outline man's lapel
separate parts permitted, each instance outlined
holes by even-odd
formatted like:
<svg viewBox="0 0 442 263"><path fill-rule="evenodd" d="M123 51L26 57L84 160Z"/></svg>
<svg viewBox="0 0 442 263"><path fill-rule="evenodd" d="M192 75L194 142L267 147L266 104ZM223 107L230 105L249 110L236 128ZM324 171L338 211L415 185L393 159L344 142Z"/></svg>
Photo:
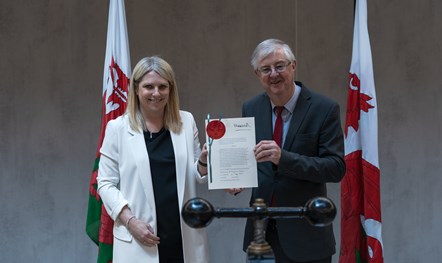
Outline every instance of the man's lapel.
<svg viewBox="0 0 442 263"><path fill-rule="evenodd" d="M286 136L284 146L283 144L283 149L289 149L292 144L300 126L309 110L311 104L310 99L311 95L310 93L305 87L301 86L301 91L292 116L288 131Z"/></svg>

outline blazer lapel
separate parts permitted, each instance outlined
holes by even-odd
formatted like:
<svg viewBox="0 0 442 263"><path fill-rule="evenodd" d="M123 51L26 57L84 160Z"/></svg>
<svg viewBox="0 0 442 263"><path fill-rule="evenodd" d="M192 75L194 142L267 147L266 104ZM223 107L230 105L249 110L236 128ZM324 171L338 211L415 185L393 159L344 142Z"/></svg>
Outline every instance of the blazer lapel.
<svg viewBox="0 0 442 263"><path fill-rule="evenodd" d="M130 147L132 149L133 155L137 168L136 170L142 184L148 202L151 207L155 207L152 179L151 178L151 172L149 158L143 133L137 132L133 130L129 127L128 131L131 136L128 141L129 141Z"/></svg>
<svg viewBox="0 0 442 263"><path fill-rule="evenodd" d="M292 117L283 147L283 149L290 149L291 145L292 144L300 126L307 113L309 109L311 104L310 99L311 95L309 91L303 86L301 86L301 91Z"/></svg>

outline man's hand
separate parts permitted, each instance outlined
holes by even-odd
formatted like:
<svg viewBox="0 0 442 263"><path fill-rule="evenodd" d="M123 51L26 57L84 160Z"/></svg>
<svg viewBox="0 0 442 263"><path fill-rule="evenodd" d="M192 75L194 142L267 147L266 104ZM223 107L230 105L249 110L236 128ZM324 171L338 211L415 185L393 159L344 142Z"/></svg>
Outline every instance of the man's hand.
<svg viewBox="0 0 442 263"><path fill-rule="evenodd" d="M264 140L262 141L261 141L256 145L254 150L255 156L257 162L261 162L270 161L276 165L278 165L280 160L281 154L281 149L274 140Z"/></svg>
<svg viewBox="0 0 442 263"><path fill-rule="evenodd" d="M238 194L244 190L244 188L231 188L227 189L224 189L224 191L233 195L237 195Z"/></svg>

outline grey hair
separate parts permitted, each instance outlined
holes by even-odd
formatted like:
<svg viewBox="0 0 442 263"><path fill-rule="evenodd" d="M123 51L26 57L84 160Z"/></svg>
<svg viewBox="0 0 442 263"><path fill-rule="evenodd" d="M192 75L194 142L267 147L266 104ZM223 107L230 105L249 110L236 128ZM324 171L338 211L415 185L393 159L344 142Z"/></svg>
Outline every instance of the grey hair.
<svg viewBox="0 0 442 263"><path fill-rule="evenodd" d="M258 63L265 58L271 54L282 48L287 59L291 62L295 61L296 59L291 49L286 43L281 40L277 39L267 39L258 44L253 53L251 59L251 65L255 71L258 67Z"/></svg>

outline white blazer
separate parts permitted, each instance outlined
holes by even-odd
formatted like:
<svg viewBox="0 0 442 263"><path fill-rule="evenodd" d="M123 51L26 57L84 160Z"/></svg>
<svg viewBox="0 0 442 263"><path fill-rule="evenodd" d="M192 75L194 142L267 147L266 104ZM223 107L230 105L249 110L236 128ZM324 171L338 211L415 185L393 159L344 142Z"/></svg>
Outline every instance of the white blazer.
<svg viewBox="0 0 442 263"><path fill-rule="evenodd" d="M108 213L114 221L114 229L113 262L152 263L159 262L158 251L157 247L146 247L134 239L118 216L124 206L128 205L134 215L138 218L148 223L157 231L156 213L149 158L143 133L134 131L130 128L128 116L125 114L111 121L107 125L102 147L97 180L99 194ZM180 210L185 202L196 195L196 182L202 183L207 182L207 176L201 177L197 171L197 161L201 152L197 128L192 113L180 111L181 118L183 123L183 129L179 134L170 132L174 151L175 159L179 205ZM188 227L181 217L181 227L183 243L183 252L186 263L209 263L207 237L205 229L195 229Z"/></svg>

